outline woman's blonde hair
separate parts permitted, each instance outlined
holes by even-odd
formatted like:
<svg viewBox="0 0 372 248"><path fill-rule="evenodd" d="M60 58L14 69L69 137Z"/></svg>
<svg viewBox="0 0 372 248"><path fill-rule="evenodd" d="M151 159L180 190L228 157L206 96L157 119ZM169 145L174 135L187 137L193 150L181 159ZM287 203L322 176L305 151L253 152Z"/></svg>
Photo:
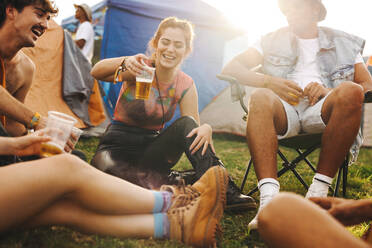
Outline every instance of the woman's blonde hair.
<svg viewBox="0 0 372 248"><path fill-rule="evenodd" d="M193 46L193 40L195 35L193 26L191 22L187 20L183 19L179 19L176 17L168 17L164 19L163 19L159 25L154 35L151 39L148 44L148 50L151 55L151 59L155 59L155 52L157 48L159 40L162 35L167 28L179 28L184 31L185 36L186 48L186 52L187 56L192 50Z"/></svg>

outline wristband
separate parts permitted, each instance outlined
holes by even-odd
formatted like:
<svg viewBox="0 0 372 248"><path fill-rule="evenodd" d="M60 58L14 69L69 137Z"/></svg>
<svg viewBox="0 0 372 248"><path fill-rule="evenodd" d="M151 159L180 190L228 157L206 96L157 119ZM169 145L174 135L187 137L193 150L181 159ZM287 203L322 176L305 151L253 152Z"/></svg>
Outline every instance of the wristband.
<svg viewBox="0 0 372 248"><path fill-rule="evenodd" d="M39 123L41 116L38 112L35 112L29 124L28 128L30 129L34 129Z"/></svg>
<svg viewBox="0 0 372 248"><path fill-rule="evenodd" d="M128 57L126 56L125 56L122 61L120 65L122 73L123 72L127 70L126 64L125 66L125 62Z"/></svg>
<svg viewBox="0 0 372 248"><path fill-rule="evenodd" d="M122 66L120 66L115 70L113 83L116 84L117 82L121 82L122 80L122 78L120 74L121 74L122 70Z"/></svg>
<svg viewBox="0 0 372 248"><path fill-rule="evenodd" d="M125 72L127 69L126 64L125 66L125 62L128 57L126 56L125 56L122 61L119 67L115 70L113 83L116 84L117 82L121 82L123 81L121 76L121 72Z"/></svg>

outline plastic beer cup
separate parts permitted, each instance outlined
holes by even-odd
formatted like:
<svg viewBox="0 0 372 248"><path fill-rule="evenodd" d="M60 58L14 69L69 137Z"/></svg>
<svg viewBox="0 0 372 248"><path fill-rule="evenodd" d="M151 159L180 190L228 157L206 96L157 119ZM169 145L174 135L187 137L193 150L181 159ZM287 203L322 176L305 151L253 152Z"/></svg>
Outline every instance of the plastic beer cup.
<svg viewBox="0 0 372 248"><path fill-rule="evenodd" d="M140 76L136 76L136 91L135 98L138 99L147 100L149 97L150 92L155 73L155 68L147 66L145 63L142 63L146 69L147 70L143 70Z"/></svg>
<svg viewBox="0 0 372 248"><path fill-rule="evenodd" d="M41 144L41 148L40 155L42 157L48 157L59 154L64 153L64 149L65 145L70 136L72 128L77 121L76 119L66 114L54 111L49 111L48 114L47 124L46 127L48 131L46 133L51 139L49 142Z"/></svg>

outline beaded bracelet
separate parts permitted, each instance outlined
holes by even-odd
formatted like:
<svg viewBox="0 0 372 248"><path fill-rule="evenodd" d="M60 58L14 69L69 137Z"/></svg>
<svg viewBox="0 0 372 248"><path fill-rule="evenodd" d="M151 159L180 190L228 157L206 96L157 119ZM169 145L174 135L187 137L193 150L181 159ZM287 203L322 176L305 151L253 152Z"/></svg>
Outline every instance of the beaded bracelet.
<svg viewBox="0 0 372 248"><path fill-rule="evenodd" d="M41 116L38 112L35 112L29 124L28 128L30 129L34 129L39 123Z"/></svg>
<svg viewBox="0 0 372 248"><path fill-rule="evenodd" d="M122 72L126 71L127 69L125 62L128 57L129 56L125 56L123 59L121 64L120 64Z"/></svg>

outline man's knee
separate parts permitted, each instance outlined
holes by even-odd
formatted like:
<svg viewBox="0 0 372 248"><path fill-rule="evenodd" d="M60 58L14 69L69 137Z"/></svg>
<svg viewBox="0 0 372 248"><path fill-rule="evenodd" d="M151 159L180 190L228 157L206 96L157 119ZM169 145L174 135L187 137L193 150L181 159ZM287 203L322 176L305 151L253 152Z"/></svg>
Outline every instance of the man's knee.
<svg viewBox="0 0 372 248"><path fill-rule="evenodd" d="M250 96L249 101L249 111L252 112L257 112L255 111L261 112L266 109L268 110L272 109L272 107L274 104L276 96L271 90L263 88L259 88L254 90Z"/></svg>
<svg viewBox="0 0 372 248"><path fill-rule="evenodd" d="M334 91L335 95L335 102L336 106L342 107L344 108L361 109L363 103L364 97L363 88L359 85L355 83L351 82L347 81L349 82L344 82L339 85Z"/></svg>

